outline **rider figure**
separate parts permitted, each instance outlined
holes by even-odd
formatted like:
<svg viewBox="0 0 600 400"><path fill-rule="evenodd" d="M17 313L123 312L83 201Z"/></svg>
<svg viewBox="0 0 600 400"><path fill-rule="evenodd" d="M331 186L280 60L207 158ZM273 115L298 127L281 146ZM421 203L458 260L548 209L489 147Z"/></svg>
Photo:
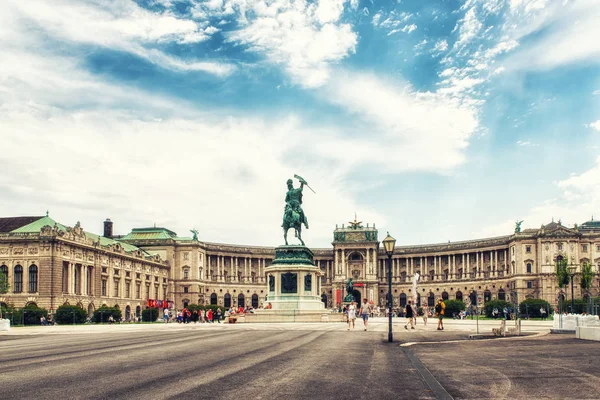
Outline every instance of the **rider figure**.
<svg viewBox="0 0 600 400"><path fill-rule="evenodd" d="M285 200L286 203L284 211L284 215L283 219L285 224L285 216L289 209L290 209L296 212L300 215L300 223L303 223L308 230L308 224L307 219L301 206L302 202L302 195L303 187L306 183L303 179L299 179L300 183L300 188L294 188L292 179L288 179L287 183L288 189Z"/></svg>

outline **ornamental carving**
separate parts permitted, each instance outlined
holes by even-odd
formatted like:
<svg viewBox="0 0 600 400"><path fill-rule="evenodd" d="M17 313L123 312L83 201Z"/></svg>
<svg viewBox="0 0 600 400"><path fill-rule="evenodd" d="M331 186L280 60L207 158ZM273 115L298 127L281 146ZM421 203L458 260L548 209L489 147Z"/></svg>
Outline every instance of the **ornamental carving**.
<svg viewBox="0 0 600 400"><path fill-rule="evenodd" d="M17 255L21 255L24 254L24 249L22 248L14 248L13 250L13 254Z"/></svg>
<svg viewBox="0 0 600 400"><path fill-rule="evenodd" d="M9 254L9 249L7 248L0 248L0 255L5 255Z"/></svg>
<svg viewBox="0 0 600 400"><path fill-rule="evenodd" d="M308 274L306 276L305 274L304 285L304 290L307 291L311 291L312 289L312 275Z"/></svg>
<svg viewBox="0 0 600 400"><path fill-rule="evenodd" d="M28 254L31 255L39 254L38 253L38 248L29 248L28 250Z"/></svg>

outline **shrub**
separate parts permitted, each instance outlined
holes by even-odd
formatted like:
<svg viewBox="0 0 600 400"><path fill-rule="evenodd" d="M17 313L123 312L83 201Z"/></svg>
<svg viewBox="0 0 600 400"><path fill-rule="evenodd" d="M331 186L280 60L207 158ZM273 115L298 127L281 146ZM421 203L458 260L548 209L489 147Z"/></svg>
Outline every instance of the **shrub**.
<svg viewBox="0 0 600 400"><path fill-rule="evenodd" d="M28 305L23 308L17 308L11 309L12 313L11 317L14 325L20 325L24 323L24 325L41 325L40 319L43 315L43 317L47 318L48 313L46 309L37 307L36 305Z"/></svg>
<svg viewBox="0 0 600 400"><path fill-rule="evenodd" d="M77 306L71 305L60 305L55 314L54 319L57 324L62 324L66 325L71 324L80 324L85 322L87 317L86 311L82 308Z"/></svg>
<svg viewBox="0 0 600 400"><path fill-rule="evenodd" d="M495 307L498 311L498 317L504 317L503 310L505 306L509 311L511 309L511 305L509 302L502 300L491 300L484 304L484 314L488 317L493 317L492 313Z"/></svg>
<svg viewBox="0 0 600 400"><path fill-rule="evenodd" d="M546 316L553 313L553 309L548 302L542 299L527 299L519 304L519 311L522 316L529 318L538 318L542 317L540 312L540 308L543 308L548 313Z"/></svg>
<svg viewBox="0 0 600 400"><path fill-rule="evenodd" d="M142 321L145 322L153 322L157 320L158 318L158 309L156 308L148 308L142 311Z"/></svg>
<svg viewBox="0 0 600 400"><path fill-rule="evenodd" d="M94 311L93 322L98 323L104 323L108 322L110 316L112 315L114 321L118 323L121 319L122 313L121 315L121 310L115 307L102 306L98 309Z"/></svg>
<svg viewBox="0 0 600 400"><path fill-rule="evenodd" d="M444 300L445 308L445 312L444 316L447 318L452 317L459 314L461 310L465 310L466 306L464 302L461 300L446 300L445 302Z"/></svg>

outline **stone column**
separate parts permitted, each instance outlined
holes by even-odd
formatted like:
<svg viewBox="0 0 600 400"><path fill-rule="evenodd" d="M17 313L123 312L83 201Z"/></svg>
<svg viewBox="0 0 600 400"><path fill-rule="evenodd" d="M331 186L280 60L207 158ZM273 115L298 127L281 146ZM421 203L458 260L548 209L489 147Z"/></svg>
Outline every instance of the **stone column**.
<svg viewBox="0 0 600 400"><path fill-rule="evenodd" d="M466 256L466 267L465 265L466 270L465 272L466 276L464 276L468 279L470 272L470 253L467 253Z"/></svg>
<svg viewBox="0 0 600 400"><path fill-rule="evenodd" d="M507 250L504 250L504 271L505 275L508 275L508 269L507 258L508 254Z"/></svg>
<svg viewBox="0 0 600 400"><path fill-rule="evenodd" d="M494 250L494 277L498 276L497 275L498 265L498 251L496 250Z"/></svg>
<svg viewBox="0 0 600 400"><path fill-rule="evenodd" d="M450 279L453 279L456 275L456 256L454 253L452 256L452 266Z"/></svg>

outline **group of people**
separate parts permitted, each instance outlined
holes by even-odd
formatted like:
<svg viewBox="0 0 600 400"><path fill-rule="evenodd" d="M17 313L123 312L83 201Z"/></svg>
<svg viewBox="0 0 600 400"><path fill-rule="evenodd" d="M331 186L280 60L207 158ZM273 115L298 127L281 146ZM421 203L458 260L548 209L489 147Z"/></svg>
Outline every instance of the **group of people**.
<svg viewBox="0 0 600 400"><path fill-rule="evenodd" d="M368 303L367 299L363 299L363 302L358 309L356 302L352 301L350 304L345 306L344 312L345 312L349 331L351 326L355 330L355 322L357 318L357 312L363 320L364 331L368 331L367 330L369 316L373 311Z"/></svg>
<svg viewBox="0 0 600 400"><path fill-rule="evenodd" d="M164 309L163 318L165 323L171 322L184 323L182 324L191 323L211 323L215 322L220 323L223 315L221 308L218 308L214 313L212 309L202 310L195 310L191 311L184 307L181 311L176 311L172 312L168 309Z"/></svg>
<svg viewBox="0 0 600 400"><path fill-rule="evenodd" d="M405 316L407 319L407 323L403 326L407 331L410 324L411 329L415 329L417 316L418 312L416 306L412 304L412 300L409 300L406 309ZM438 319L438 323L437 330L444 330L443 321L444 316L445 312L445 304L440 297L434 308L434 314ZM422 315L424 323L424 326L427 326L428 317L430 313L429 307L426 305L422 307Z"/></svg>
<svg viewBox="0 0 600 400"><path fill-rule="evenodd" d="M41 325L46 326L51 325L55 325L55 321L53 320L52 315L49 314L47 318L43 316L41 316L40 321Z"/></svg>

